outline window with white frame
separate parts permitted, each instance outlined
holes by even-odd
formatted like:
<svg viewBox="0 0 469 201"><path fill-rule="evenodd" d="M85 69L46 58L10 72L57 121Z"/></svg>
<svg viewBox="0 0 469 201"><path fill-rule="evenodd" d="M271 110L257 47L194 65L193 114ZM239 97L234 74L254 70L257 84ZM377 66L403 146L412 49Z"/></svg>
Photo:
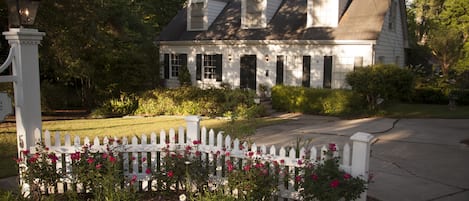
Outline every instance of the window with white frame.
<svg viewBox="0 0 469 201"><path fill-rule="evenodd" d="M204 55L203 60L203 78L206 79L216 79L216 55Z"/></svg>
<svg viewBox="0 0 469 201"><path fill-rule="evenodd" d="M181 68L182 64L182 62L180 54L171 54L171 77L177 77L179 76L179 72Z"/></svg>
<svg viewBox="0 0 469 201"><path fill-rule="evenodd" d="M242 27L245 28L262 28L266 27L266 20L265 13L264 13L266 5L266 1L264 0L244 0L243 3L242 11L243 9L242 18Z"/></svg>
<svg viewBox="0 0 469 201"><path fill-rule="evenodd" d="M353 71L354 67L355 58L353 57L336 57L335 64L333 68L333 73L332 77L333 83L332 82L333 88L347 88L348 86L346 82L346 76L349 72Z"/></svg>
<svg viewBox="0 0 469 201"><path fill-rule="evenodd" d="M204 1L192 1L190 5L190 22L189 29L192 30L203 30L205 27L205 12L204 8L205 4Z"/></svg>

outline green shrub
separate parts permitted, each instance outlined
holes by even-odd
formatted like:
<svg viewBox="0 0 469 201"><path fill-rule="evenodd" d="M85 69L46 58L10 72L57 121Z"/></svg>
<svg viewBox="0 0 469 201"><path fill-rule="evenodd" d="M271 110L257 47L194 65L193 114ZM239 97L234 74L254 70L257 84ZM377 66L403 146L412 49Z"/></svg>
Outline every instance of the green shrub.
<svg viewBox="0 0 469 201"><path fill-rule="evenodd" d="M402 99L410 99L410 96L414 87L414 77L411 71L407 69L401 68L395 65L383 65L375 65L363 68L357 68L354 72L350 72L346 77L347 83L351 86L353 91L365 97L369 107L369 109L375 110L382 101L390 101Z"/></svg>
<svg viewBox="0 0 469 201"><path fill-rule="evenodd" d="M191 76L189 71L187 67L187 65L182 65L184 66L181 66L178 78L178 80L180 84L180 86L190 86L192 85Z"/></svg>
<svg viewBox="0 0 469 201"><path fill-rule="evenodd" d="M362 98L358 95L349 90L337 89L322 89L287 86L277 85L272 88L272 104L273 108L282 111L307 113L311 114L334 115L346 115L354 113L359 110L363 110L364 106Z"/></svg>
<svg viewBox="0 0 469 201"><path fill-rule="evenodd" d="M221 88L219 89L206 89L206 90L195 87L182 87L175 89L160 89L149 91L142 95L138 100L139 106L135 113L141 115L146 115L151 116L164 114L169 115L182 115L195 114L205 116L221 116L229 114L230 112L241 118L249 118L261 114L262 110L255 106L254 100L255 92L238 89Z"/></svg>
<svg viewBox="0 0 469 201"><path fill-rule="evenodd" d="M447 95L444 94L441 90L442 89L434 88L416 88L413 93L411 98L411 102L413 103L430 104L448 104L449 100Z"/></svg>
<svg viewBox="0 0 469 201"><path fill-rule="evenodd" d="M130 94L126 94L124 93L117 99L111 99L106 102L100 107L95 110L92 112L92 116L122 116L130 114L133 114L138 107L138 103L137 99L134 95Z"/></svg>
<svg viewBox="0 0 469 201"><path fill-rule="evenodd" d="M81 94L74 90L69 87L64 86L60 85L55 85L45 81L41 83L41 106L44 111L48 111L58 109L66 109L83 107L83 103L82 101Z"/></svg>

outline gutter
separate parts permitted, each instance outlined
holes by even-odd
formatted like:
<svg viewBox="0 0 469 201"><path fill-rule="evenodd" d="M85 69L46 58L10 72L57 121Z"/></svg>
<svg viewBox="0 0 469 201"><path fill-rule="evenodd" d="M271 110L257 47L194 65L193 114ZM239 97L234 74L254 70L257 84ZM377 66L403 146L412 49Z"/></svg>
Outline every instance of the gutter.
<svg viewBox="0 0 469 201"><path fill-rule="evenodd" d="M376 43L376 40L197 40L195 41L159 41L159 45L181 46L210 45L373 45L373 48Z"/></svg>

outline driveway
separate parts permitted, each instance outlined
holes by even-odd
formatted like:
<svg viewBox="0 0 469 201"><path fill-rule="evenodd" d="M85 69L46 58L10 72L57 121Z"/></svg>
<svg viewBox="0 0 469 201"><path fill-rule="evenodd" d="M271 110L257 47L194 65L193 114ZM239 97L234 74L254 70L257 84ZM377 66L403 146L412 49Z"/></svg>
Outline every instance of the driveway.
<svg viewBox="0 0 469 201"><path fill-rule="evenodd" d="M459 143L465 139L469 139L469 119L452 120L446 119L405 119L371 118L352 120L342 120L337 118L296 114L284 114L283 118L291 119L291 121L258 129L251 140L259 145L291 146L299 139L303 142L309 141L316 145L331 143L343 144L349 141L350 136L359 131L370 133L375 136L372 147L370 171L374 176L373 181L369 186L368 195L383 201L469 201L469 146Z"/></svg>

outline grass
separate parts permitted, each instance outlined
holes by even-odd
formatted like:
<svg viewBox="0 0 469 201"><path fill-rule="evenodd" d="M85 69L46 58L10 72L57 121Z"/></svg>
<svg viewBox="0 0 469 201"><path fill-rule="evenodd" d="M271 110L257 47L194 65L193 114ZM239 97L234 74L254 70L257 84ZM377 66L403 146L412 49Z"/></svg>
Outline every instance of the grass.
<svg viewBox="0 0 469 201"><path fill-rule="evenodd" d="M387 107L379 112L378 115L387 117L392 118L432 118L453 119L469 119L469 106L457 106L451 111L448 105L441 105L419 104L406 104L400 103L398 104L394 104Z"/></svg>
<svg viewBox="0 0 469 201"><path fill-rule="evenodd" d="M119 118L97 119L64 120L58 121L43 121L43 131L48 130L52 132L58 131L63 134L67 133L73 136L78 136L82 139L86 137L102 137L106 136L111 137L125 137L140 136L145 133L148 137L153 132L159 133L162 129L167 131L171 128L178 129L179 126L186 126L184 117L165 116L161 117L135 118ZM275 123L283 120L272 118L261 118L259 119L247 121L247 120L232 121L220 119L203 119L200 125L210 129L214 129L216 132L225 130L225 134L229 134L234 138L244 138L254 133L255 128ZM2 123L0 126L0 178L17 175L16 163L13 159L17 156L16 133L16 126L12 123Z"/></svg>

